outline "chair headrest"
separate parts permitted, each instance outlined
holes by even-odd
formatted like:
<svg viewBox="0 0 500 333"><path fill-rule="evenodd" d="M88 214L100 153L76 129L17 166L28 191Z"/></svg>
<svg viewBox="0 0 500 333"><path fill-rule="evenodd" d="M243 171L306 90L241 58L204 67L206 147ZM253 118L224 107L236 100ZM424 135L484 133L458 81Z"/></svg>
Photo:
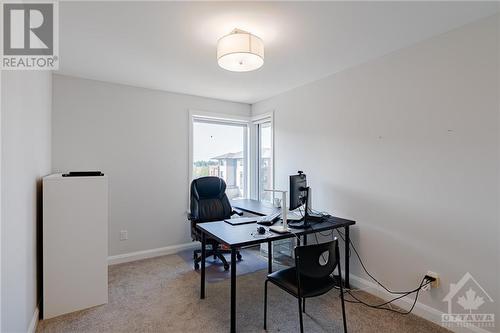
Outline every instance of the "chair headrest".
<svg viewBox="0 0 500 333"><path fill-rule="evenodd" d="M226 187L226 183L222 178L211 176L207 177L203 177L193 180L191 186L191 194L198 199L221 198L225 193Z"/></svg>

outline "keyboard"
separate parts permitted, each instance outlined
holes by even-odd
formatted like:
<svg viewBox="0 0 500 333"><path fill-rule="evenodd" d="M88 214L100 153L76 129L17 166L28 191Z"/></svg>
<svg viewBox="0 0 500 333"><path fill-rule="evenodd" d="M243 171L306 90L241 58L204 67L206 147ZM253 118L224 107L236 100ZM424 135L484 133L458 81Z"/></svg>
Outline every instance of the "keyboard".
<svg viewBox="0 0 500 333"><path fill-rule="evenodd" d="M278 212L273 214L261 217L257 222L257 224L268 226L270 226L272 225L280 219L281 212Z"/></svg>
<svg viewBox="0 0 500 333"><path fill-rule="evenodd" d="M229 224L234 225L239 225L253 223L257 222L257 218L253 217L241 217L237 218L225 219L224 221Z"/></svg>

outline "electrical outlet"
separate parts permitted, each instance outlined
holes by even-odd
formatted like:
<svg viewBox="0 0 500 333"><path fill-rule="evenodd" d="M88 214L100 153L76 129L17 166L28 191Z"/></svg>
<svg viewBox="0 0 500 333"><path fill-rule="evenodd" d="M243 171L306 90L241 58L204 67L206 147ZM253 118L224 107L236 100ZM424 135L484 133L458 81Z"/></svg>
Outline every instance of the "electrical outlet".
<svg viewBox="0 0 500 333"><path fill-rule="evenodd" d="M439 288L440 284L440 281L439 274L432 271L428 271L426 275L427 276L434 278L435 280L429 284L429 285L431 289L438 288Z"/></svg>
<svg viewBox="0 0 500 333"><path fill-rule="evenodd" d="M121 241L128 240L128 231L126 230L121 230L120 233L120 239Z"/></svg>

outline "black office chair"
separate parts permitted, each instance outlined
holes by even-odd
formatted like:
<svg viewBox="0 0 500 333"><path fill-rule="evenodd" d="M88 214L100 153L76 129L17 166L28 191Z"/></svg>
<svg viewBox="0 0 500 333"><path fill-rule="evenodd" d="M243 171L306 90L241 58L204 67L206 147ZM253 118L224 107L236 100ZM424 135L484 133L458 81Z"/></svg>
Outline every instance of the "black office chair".
<svg viewBox="0 0 500 333"><path fill-rule="evenodd" d="M191 221L191 234L193 241L201 241L201 232L196 228L196 224L205 222L220 221L231 218L232 215L236 214L240 216L244 214L232 209L229 200L225 193L226 188L226 184L224 180L218 177L203 177L193 180L191 184L190 197L190 213L187 218ZM230 250L224 250L220 248L220 244L215 239L206 239L206 244L210 245L210 249L206 251L206 257L214 256L214 259L219 258L223 263L225 271L229 269L229 265L223 255L225 253L230 253ZM193 255L194 263L194 268L198 271L201 258L201 249L194 251ZM241 255L237 250L237 259L241 260Z"/></svg>
<svg viewBox="0 0 500 333"><path fill-rule="evenodd" d="M300 327L300 332L303 333L303 322L302 311L305 311L305 299L322 295L326 293L334 287L337 280L341 282L341 271L339 254L338 239L333 241L313 245L299 246L295 248L295 267L285 269L269 274L265 282L264 309L264 329L266 329L267 323L267 283L271 282L298 299ZM344 332L347 333L346 319L342 283L338 283L340 286L340 292ZM338 276L334 278L333 273L336 267L338 267Z"/></svg>

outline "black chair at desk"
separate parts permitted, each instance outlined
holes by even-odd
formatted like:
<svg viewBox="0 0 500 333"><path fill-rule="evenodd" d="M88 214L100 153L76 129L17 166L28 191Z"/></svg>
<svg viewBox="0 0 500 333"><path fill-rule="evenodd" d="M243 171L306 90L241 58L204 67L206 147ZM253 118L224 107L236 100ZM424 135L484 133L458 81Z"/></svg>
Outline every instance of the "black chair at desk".
<svg viewBox="0 0 500 333"><path fill-rule="evenodd" d="M337 281L332 275L336 267L338 267L338 281L342 281L339 253L338 240L318 244L301 246L295 247L295 267L285 269L269 274L265 282L264 311L264 329L266 329L267 323L267 286L269 281L298 299L299 316L300 324L300 332L303 333L303 321L302 312L305 312L305 299L322 295L333 289ZM343 322L344 333L348 332L347 331L344 301L342 283L339 283Z"/></svg>
<svg viewBox="0 0 500 333"><path fill-rule="evenodd" d="M244 214L233 210L228 199L225 192L226 188L226 182L221 178L209 176L211 177L203 177L193 180L191 184L190 195L190 213L188 218L191 222L191 234L193 241L201 241L201 235L199 231L195 224L207 222L220 221L231 218L232 215L236 214L240 216ZM211 245L211 249L206 252L207 257L214 255L214 259L219 258L223 263L225 271L229 269L229 265L223 255L225 253L230 253L230 250L224 250L220 248L220 244L215 239L207 239L207 244ZM194 261L194 268L199 270L199 263L201 260L201 249L194 251L193 255ZM241 260L241 256L238 250L237 255L238 260Z"/></svg>

